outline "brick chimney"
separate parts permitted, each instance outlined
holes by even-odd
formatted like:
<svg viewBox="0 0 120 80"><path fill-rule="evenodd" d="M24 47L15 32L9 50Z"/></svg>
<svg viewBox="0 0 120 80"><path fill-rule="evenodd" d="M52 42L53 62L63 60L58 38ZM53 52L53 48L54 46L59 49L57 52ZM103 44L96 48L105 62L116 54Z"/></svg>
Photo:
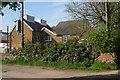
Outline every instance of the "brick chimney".
<svg viewBox="0 0 120 80"><path fill-rule="evenodd" d="M23 18L28 21L33 22L34 22L34 16L26 15L25 14Z"/></svg>
<svg viewBox="0 0 120 80"><path fill-rule="evenodd" d="M47 26L47 21L42 19L37 19L37 23L38 22L42 25Z"/></svg>

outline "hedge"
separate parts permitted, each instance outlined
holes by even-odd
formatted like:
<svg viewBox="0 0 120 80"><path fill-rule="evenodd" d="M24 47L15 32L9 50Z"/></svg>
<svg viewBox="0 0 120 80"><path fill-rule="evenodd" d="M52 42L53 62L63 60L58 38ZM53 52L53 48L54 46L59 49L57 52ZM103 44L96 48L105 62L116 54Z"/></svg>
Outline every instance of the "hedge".
<svg viewBox="0 0 120 80"><path fill-rule="evenodd" d="M78 43L78 39L74 39L72 40L68 40L65 44L61 43L62 44L54 43L45 43L44 46L39 43L33 44L24 45L26 46L23 48L21 48L17 50L12 51L11 53L12 55L25 56L27 60L34 61L41 61L50 63L53 62L62 63L60 62L73 63L80 63L86 66L90 66L93 63L94 59L94 54L91 53L91 51L88 51L86 45L83 43Z"/></svg>

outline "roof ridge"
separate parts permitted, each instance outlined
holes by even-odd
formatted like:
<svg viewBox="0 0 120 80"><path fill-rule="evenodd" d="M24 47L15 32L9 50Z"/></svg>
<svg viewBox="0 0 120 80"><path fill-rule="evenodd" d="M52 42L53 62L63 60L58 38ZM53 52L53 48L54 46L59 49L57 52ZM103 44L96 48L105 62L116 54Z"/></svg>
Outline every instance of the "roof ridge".
<svg viewBox="0 0 120 80"><path fill-rule="evenodd" d="M79 20L82 21L84 19L81 19L77 20L72 20L62 21L58 23L64 22L68 22L79 21Z"/></svg>

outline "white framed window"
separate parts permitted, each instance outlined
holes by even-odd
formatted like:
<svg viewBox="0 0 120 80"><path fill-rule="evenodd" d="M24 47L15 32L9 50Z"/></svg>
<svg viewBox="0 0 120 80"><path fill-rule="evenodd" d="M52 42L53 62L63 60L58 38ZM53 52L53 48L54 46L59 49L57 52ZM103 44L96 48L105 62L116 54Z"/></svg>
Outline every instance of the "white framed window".
<svg viewBox="0 0 120 80"><path fill-rule="evenodd" d="M63 35L63 43L66 43L69 38L70 40L70 35Z"/></svg>
<svg viewBox="0 0 120 80"><path fill-rule="evenodd" d="M45 41L52 41L52 40L51 36L46 36L45 39Z"/></svg>

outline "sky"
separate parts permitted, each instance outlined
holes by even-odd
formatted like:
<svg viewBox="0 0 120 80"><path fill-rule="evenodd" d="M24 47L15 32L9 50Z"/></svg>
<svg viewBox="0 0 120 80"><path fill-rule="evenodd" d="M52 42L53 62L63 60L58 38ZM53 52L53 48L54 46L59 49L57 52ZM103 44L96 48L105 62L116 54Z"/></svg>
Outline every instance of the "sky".
<svg viewBox="0 0 120 80"><path fill-rule="evenodd" d="M25 2L24 5L24 14L30 15L35 17L35 20L40 19L48 20L47 21L47 23L50 27L55 26L60 22L63 21L72 20L72 19L66 11L65 13L66 6L65 8L65 4L67 4L70 2ZM18 20L20 17L20 11L18 10L16 11L10 10L8 6L7 7L3 9L4 15L2 18L0 15L0 30L3 30L5 33L8 25L9 27L10 31L14 28L15 24L14 20L15 21Z"/></svg>

